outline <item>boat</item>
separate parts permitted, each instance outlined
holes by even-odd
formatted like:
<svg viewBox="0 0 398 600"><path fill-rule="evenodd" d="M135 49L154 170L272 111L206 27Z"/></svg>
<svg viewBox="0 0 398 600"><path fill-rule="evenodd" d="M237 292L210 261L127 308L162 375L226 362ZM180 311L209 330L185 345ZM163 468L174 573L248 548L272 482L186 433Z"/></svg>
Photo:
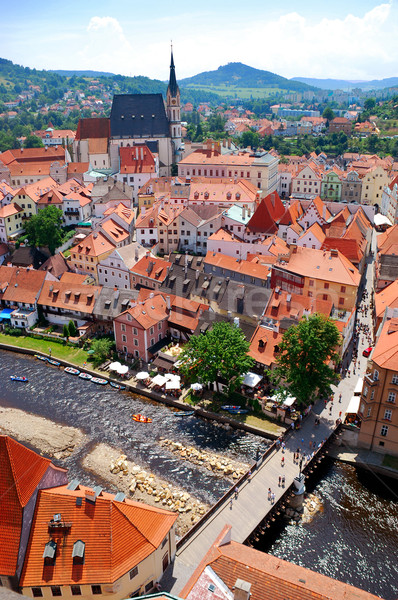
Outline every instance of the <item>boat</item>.
<svg viewBox="0 0 398 600"><path fill-rule="evenodd" d="M173 412L174 416L181 417L191 416L195 414L195 411L179 411L177 412Z"/></svg>
<svg viewBox="0 0 398 600"><path fill-rule="evenodd" d="M80 373L81 372L77 369L70 367L66 367L64 370L65 372L70 374L73 375L78 376Z"/></svg>
<svg viewBox="0 0 398 600"><path fill-rule="evenodd" d="M227 411L235 410L239 410L241 407L237 405L223 405L222 404L221 409Z"/></svg>
<svg viewBox="0 0 398 600"><path fill-rule="evenodd" d="M247 414L249 411L246 409L238 408L240 409L233 410L231 409L229 410L230 414Z"/></svg>
<svg viewBox="0 0 398 600"><path fill-rule="evenodd" d="M28 378L24 376L16 376L12 375L11 374L10 379L14 381L24 382L28 382Z"/></svg>
<svg viewBox="0 0 398 600"><path fill-rule="evenodd" d="M92 376L91 381L99 385L105 385L109 382L105 379L96 377L93 377Z"/></svg>
<svg viewBox="0 0 398 600"><path fill-rule="evenodd" d="M57 367L60 366L60 362L53 359L47 359L47 362L52 365Z"/></svg>
<svg viewBox="0 0 398 600"><path fill-rule="evenodd" d="M144 416L145 415L139 414L133 414L132 417L133 420L137 422L144 423L152 423L152 418Z"/></svg>
<svg viewBox="0 0 398 600"><path fill-rule="evenodd" d="M89 374L84 372L82 372L79 374L79 378L87 380L92 380L92 375Z"/></svg>
<svg viewBox="0 0 398 600"><path fill-rule="evenodd" d="M48 360L47 357L40 355L36 354L33 356L38 359L45 362Z"/></svg>
<svg viewBox="0 0 398 600"><path fill-rule="evenodd" d="M111 382L109 382L112 387L119 390L125 390L126 388L126 386L110 381Z"/></svg>

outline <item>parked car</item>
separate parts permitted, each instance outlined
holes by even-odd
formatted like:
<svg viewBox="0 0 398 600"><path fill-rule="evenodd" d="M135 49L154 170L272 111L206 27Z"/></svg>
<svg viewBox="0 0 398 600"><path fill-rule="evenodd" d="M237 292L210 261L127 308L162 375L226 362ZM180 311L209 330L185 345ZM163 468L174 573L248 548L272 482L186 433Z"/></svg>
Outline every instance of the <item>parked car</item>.
<svg viewBox="0 0 398 600"><path fill-rule="evenodd" d="M371 352L372 352L373 347L369 347L365 349L362 354L363 354L364 357L369 357Z"/></svg>

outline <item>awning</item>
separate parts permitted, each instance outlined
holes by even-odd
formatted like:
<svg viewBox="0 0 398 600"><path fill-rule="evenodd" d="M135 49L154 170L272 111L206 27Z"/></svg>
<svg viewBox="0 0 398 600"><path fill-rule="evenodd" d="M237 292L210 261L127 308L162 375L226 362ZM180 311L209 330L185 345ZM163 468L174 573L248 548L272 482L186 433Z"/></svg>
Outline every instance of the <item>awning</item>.
<svg viewBox="0 0 398 600"><path fill-rule="evenodd" d="M148 378L150 376L148 372L139 372L138 374L137 372L136 379L139 380L144 380Z"/></svg>
<svg viewBox="0 0 398 600"><path fill-rule="evenodd" d="M169 390L180 389L181 385L180 381L179 380L173 379L174 380L167 381L165 386L166 390Z"/></svg>
<svg viewBox="0 0 398 600"><path fill-rule="evenodd" d="M378 213L374 215L374 222L375 226L382 226L380 225L392 226L392 224L389 219L385 216L379 213Z"/></svg>
<svg viewBox="0 0 398 600"><path fill-rule="evenodd" d="M158 374L152 379L152 383L158 386L162 386L166 383L167 379L163 376L159 374Z"/></svg>
<svg viewBox="0 0 398 600"><path fill-rule="evenodd" d="M350 414L354 414L357 415L360 404L360 397L358 396L353 396L350 401L348 406L345 412L346 415Z"/></svg>
<svg viewBox="0 0 398 600"><path fill-rule="evenodd" d="M116 371L121 367L121 363L117 361L112 363L111 363L108 368L113 371L113 370Z"/></svg>
<svg viewBox="0 0 398 600"><path fill-rule="evenodd" d="M363 378L359 377L358 380L354 390L354 396L356 396L361 395L363 386Z"/></svg>
<svg viewBox="0 0 398 600"><path fill-rule="evenodd" d="M2 319L6 319L10 320L11 318L11 313L16 309L10 309L6 308L8 309L3 309L0 313L0 320Z"/></svg>
<svg viewBox="0 0 398 600"><path fill-rule="evenodd" d="M257 386L259 382L263 379L263 377L257 374L252 372L249 372L244 376L243 385L253 388Z"/></svg>

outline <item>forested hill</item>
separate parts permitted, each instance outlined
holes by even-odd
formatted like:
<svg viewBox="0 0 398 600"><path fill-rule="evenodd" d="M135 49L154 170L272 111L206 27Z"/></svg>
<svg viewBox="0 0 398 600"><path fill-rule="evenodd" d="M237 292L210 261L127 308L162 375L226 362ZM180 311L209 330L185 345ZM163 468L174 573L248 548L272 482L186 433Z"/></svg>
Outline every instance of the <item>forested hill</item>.
<svg viewBox="0 0 398 600"><path fill-rule="evenodd" d="M285 90L300 91L305 91L314 90L315 88L303 83L285 78L271 72L258 69L251 67L239 62L234 62L220 67L216 70L201 73L192 77L183 79L179 81L180 86L184 87L193 85L198 86L220 86L222 85L252 88L273 87Z"/></svg>

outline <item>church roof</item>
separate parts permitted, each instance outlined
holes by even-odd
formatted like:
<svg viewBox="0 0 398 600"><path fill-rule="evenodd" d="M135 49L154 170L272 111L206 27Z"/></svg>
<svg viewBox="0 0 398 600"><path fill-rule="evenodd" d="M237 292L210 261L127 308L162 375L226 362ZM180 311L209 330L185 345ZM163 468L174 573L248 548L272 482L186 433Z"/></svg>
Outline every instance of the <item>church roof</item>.
<svg viewBox="0 0 398 600"><path fill-rule="evenodd" d="M178 87L176 79L174 62L173 57L173 52L171 52L171 56L170 73L168 89L172 97L176 97L176 96L178 92Z"/></svg>
<svg viewBox="0 0 398 600"><path fill-rule="evenodd" d="M144 136L156 137L158 136L165 137L169 137L169 123L167 118L162 94L132 94L114 95L110 117L111 135L112 138L132 138Z"/></svg>

